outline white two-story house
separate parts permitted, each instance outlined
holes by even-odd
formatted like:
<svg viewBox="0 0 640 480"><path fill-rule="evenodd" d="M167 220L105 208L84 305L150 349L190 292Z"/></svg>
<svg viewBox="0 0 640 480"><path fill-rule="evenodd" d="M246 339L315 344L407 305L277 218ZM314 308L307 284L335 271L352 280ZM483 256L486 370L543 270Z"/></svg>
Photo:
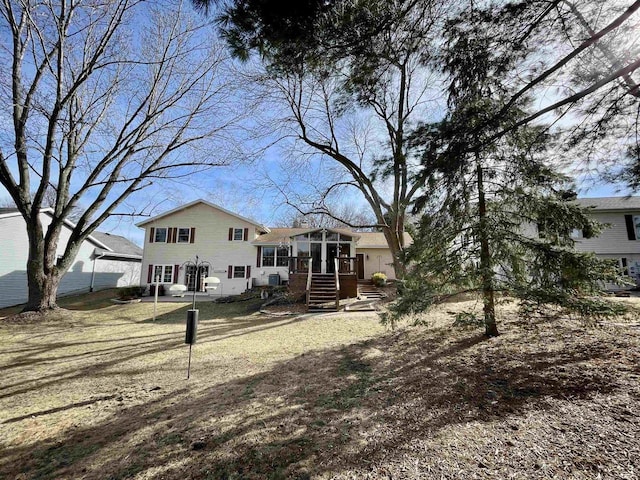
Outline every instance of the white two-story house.
<svg viewBox="0 0 640 480"><path fill-rule="evenodd" d="M575 246L576 250L595 252L598 257L616 259L625 274L632 276L640 286L640 197L603 197L599 198L585 198L576 200L581 206L590 208L592 217L599 222L607 225L600 235L594 238L584 238L581 231L573 231L572 236L576 242Z"/></svg>
<svg viewBox="0 0 640 480"><path fill-rule="evenodd" d="M394 278L391 255L382 233L356 233L346 229L302 228L270 228L204 200L197 200L136 224L145 230L145 237L141 281L141 285L150 285L158 280L161 285L184 284L190 290L203 291L203 278L216 277L221 281L215 295L229 295L238 294L253 286L288 283L292 274L307 267L309 258L313 274L333 274L335 270L335 259L340 257L359 279L370 278L373 273L381 270L390 280ZM196 256L203 265L197 267L193 263ZM405 242L410 244L411 238L406 233Z"/></svg>

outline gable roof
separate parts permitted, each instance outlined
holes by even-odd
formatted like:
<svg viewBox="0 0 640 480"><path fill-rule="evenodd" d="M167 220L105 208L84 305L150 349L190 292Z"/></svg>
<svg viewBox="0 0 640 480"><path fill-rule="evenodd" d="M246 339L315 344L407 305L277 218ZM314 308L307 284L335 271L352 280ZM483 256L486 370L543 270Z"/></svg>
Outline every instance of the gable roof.
<svg viewBox="0 0 640 480"><path fill-rule="evenodd" d="M256 226L267 233L270 231L269 228L251 219L241 216L222 207L202 199L199 199L191 202L155 216L145 220L136 224L136 226L141 227L147 224L186 209L197 204L203 204L246 222Z"/></svg>
<svg viewBox="0 0 640 480"><path fill-rule="evenodd" d="M271 228L268 233L261 235L251 243L258 245L265 244L276 244L281 242L285 242L292 237L322 230L339 233L353 237L357 240L363 234L355 232L348 229L338 228L323 228L319 227L317 228Z"/></svg>
<svg viewBox="0 0 640 480"><path fill-rule="evenodd" d="M628 196L624 197L607 197L585 198L579 198L574 201L583 207L591 207L595 210L607 211L634 210L640 210L640 196Z"/></svg>
<svg viewBox="0 0 640 480"><path fill-rule="evenodd" d="M142 248L130 241L124 237L105 232L93 231L92 236L108 247L112 253L136 256L142 256L143 252Z"/></svg>

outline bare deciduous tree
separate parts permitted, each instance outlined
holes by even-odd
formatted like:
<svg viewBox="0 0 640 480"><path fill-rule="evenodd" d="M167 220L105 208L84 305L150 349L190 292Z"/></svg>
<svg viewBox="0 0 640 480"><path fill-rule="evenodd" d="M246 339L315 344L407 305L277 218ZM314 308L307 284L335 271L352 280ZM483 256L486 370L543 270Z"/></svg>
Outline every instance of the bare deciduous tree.
<svg viewBox="0 0 640 480"><path fill-rule="evenodd" d="M163 177L182 176L219 164L223 161L189 148L223 131L233 120L233 100L225 80L222 55L208 36L200 33L209 27L179 2L159 2L152 5L141 0L87 1L58 0L26 1L3 0L0 6L1 61L5 68L0 79L0 107L11 119L10 138L0 143L0 184L6 189L25 220L29 242L27 271L29 300L24 310L44 310L55 308L59 281L70 266L82 242L108 217L114 215L131 215L137 212L119 212L118 208L127 197ZM83 207L61 257L56 254L64 222L81 203ZM51 223L43 228L39 210L48 204L53 208ZM46 200L51 184L56 186L55 198Z"/></svg>

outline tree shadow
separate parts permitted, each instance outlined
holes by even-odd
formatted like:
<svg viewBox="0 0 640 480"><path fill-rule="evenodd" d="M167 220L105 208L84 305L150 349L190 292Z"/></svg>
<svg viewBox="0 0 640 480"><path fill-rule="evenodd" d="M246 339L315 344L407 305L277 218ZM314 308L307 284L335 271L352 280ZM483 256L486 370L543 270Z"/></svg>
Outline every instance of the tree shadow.
<svg viewBox="0 0 640 480"><path fill-rule="evenodd" d="M109 354L108 359L93 363L79 368L72 366L59 372L37 377L31 377L26 380L12 383L4 383L0 389L0 399L35 390L61 382L82 378L88 375L96 375L113 367L140 358L182 348L184 344L184 333L180 331L127 338L115 338L108 340L93 340L86 342L59 342L29 351L15 360L10 365L3 366L0 370L9 370L16 366L20 367L33 366L44 363L64 362L84 358L101 357ZM234 319L227 319L221 324L204 321L199 324L197 343L209 343L260 332L303 321L301 317L287 318L260 317L253 319L240 318ZM36 354L50 353L55 350L77 346L85 346L103 342L116 343L113 347L65 355L51 355L41 358L31 358ZM18 389L22 384L27 386Z"/></svg>
<svg viewBox="0 0 640 480"><path fill-rule="evenodd" d="M42 440L23 446L5 448L0 461L0 476L23 474L30 478L127 478L145 470L151 478L301 478L338 472L345 468L366 470L372 462L385 462L400 454L399 446L466 422L490 422L510 416L524 415L528 411L554 408L550 399L584 399L616 390L618 371L600 370L592 365L609 360L621 344L604 345L597 342L568 341L563 350L548 351L543 344L516 348L499 339L488 339L476 333L465 333L450 341L438 334L427 338L400 332L352 345L304 354L279 363L267 371L214 385L188 384L172 392L160 392L142 404L118 409L100 424L67 430L60 441ZM220 331L203 332L202 340L214 342ZM164 344L148 346L152 351L168 347ZM403 416L405 411L418 412L409 419Z"/></svg>

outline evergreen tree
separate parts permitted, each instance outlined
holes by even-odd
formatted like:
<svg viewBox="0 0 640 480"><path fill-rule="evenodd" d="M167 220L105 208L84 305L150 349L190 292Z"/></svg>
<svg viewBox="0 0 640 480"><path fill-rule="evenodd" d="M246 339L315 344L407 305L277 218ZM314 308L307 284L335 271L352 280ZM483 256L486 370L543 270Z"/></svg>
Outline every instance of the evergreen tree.
<svg viewBox="0 0 640 480"><path fill-rule="evenodd" d="M554 171L549 161L553 139L546 126L524 126L495 138L494 133L527 116L528 99L522 98L516 106L504 111L508 93L504 89L501 76L511 68L515 56L498 56L491 49L490 30L475 28L477 21L465 25L451 24L447 31L449 41L443 61L444 69L451 79L449 90L449 113L443 122L424 126L413 135L412 145L423 149L422 159L428 194L416 201L416 209L426 211L414 236L415 244L406 252L405 263L414 265L402 286L402 297L392 309L393 317L423 311L443 299L461 292L480 292L483 300L485 333L490 336L498 335L495 313L495 293L500 292L520 299L524 313L543 311L548 305L555 305L566 311L586 315L601 315L618 312L618 308L596 298L604 282L618 280L616 266L609 261L597 259L594 254L575 252L571 231L582 230L586 237L597 235L602 227L589 218L588 211L573 203L566 192L571 186L568 178Z"/></svg>

